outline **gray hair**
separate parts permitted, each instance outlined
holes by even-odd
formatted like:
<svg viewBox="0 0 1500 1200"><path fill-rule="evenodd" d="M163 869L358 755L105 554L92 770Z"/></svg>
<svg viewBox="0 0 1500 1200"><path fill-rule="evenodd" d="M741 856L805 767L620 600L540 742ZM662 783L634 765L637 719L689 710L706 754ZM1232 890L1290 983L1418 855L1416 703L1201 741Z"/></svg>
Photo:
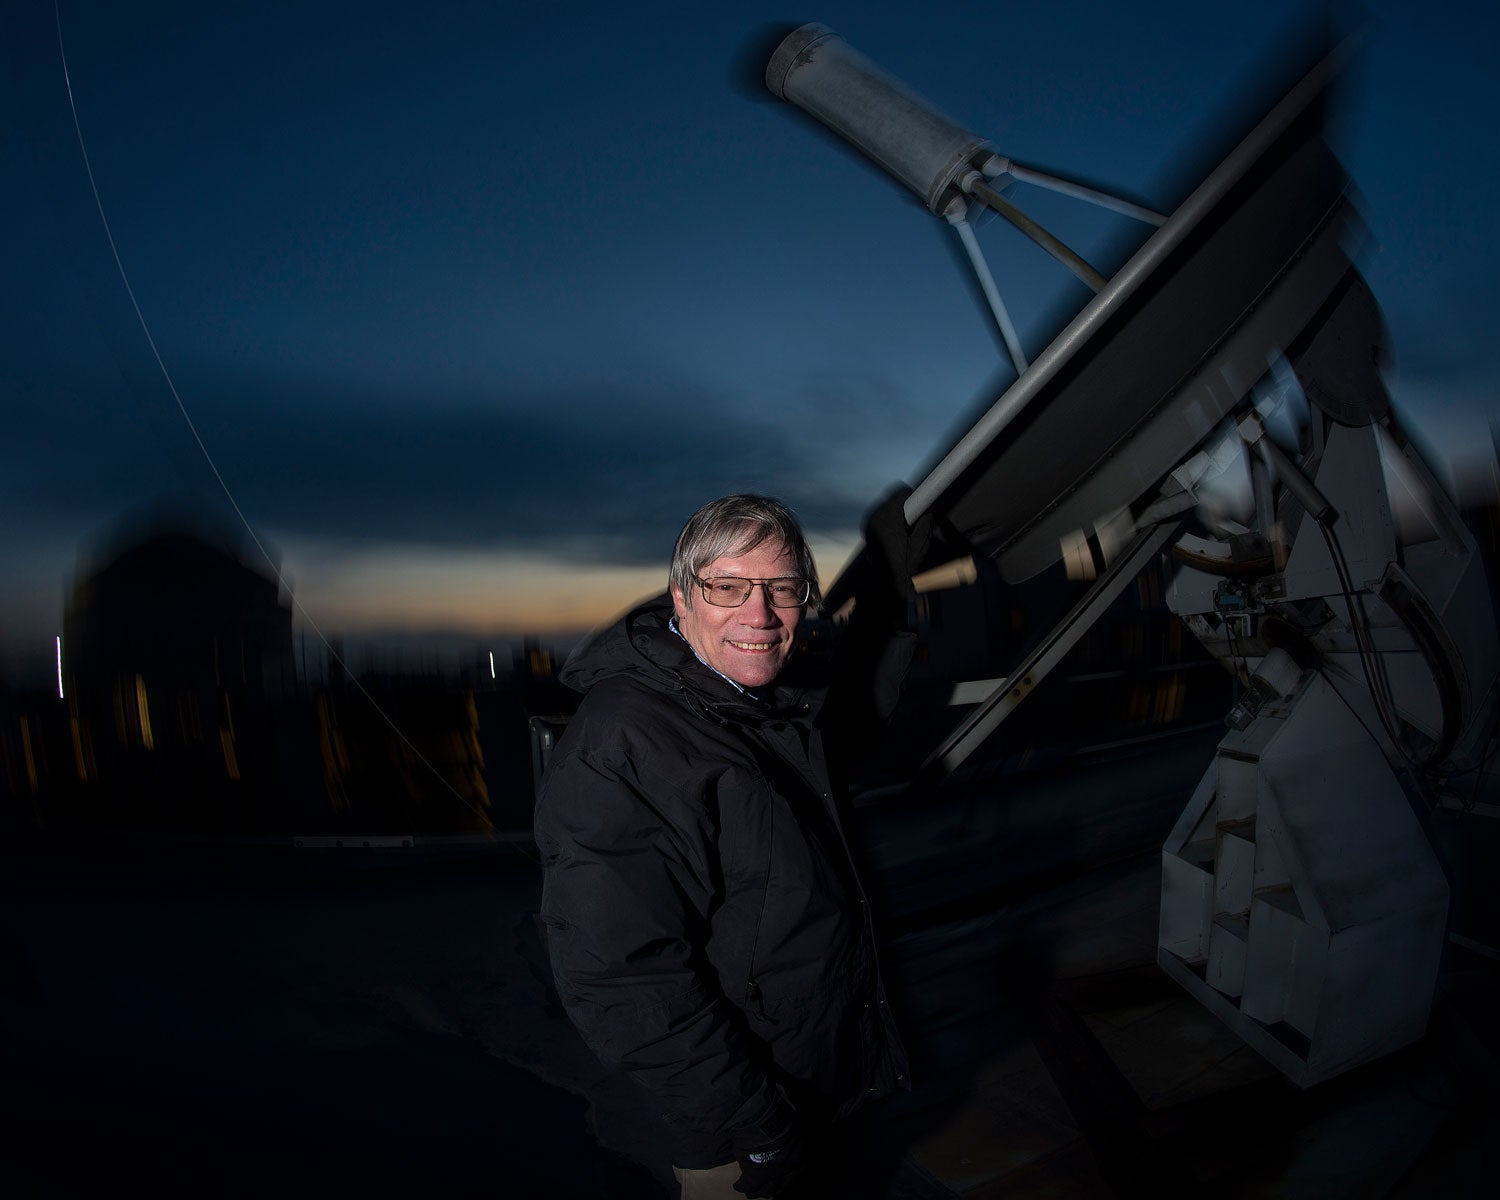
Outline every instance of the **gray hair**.
<svg viewBox="0 0 1500 1200"><path fill-rule="evenodd" d="M815 564L802 531L793 513L777 499L753 494L735 494L709 502L691 517L678 537L671 562L669 579L671 586L681 592L684 604L690 608L697 588L695 578L702 569L720 557L743 555L770 539L784 546L795 560L797 573L810 582L809 606L817 607L822 601Z"/></svg>

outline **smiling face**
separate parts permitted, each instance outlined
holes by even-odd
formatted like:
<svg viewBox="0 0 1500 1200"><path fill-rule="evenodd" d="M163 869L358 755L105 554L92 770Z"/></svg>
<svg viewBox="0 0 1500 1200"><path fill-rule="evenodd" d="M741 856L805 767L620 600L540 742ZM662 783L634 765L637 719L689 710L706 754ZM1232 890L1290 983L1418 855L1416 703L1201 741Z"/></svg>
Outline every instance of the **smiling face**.
<svg viewBox="0 0 1500 1200"><path fill-rule="evenodd" d="M742 606L733 609L711 606L695 584L690 607L678 586L671 589L679 630L700 657L720 673L745 687L762 687L772 682L790 657L795 643L795 630L803 616L804 606L785 608L771 607L764 588L756 585ZM742 554L720 556L696 572L704 580L727 576L758 579L798 576L799 572L794 556L775 540L769 539Z"/></svg>

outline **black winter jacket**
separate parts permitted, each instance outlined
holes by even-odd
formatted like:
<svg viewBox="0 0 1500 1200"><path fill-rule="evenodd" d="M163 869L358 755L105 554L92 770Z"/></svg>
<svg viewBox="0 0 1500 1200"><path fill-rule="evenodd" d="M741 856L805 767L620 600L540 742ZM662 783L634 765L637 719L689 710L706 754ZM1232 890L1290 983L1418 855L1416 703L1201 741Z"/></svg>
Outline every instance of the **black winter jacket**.
<svg viewBox="0 0 1500 1200"><path fill-rule="evenodd" d="M778 1135L794 1119L833 1117L906 1085L906 1062L879 977L868 906L843 832L823 752L823 689L778 684L765 705L743 695L698 661L689 645L667 626L671 604L664 596L635 610L573 654L561 678L586 696L549 763L538 801L535 832L545 866L542 911L556 983L566 1011L600 1059L622 1067L652 1094L676 1136L679 1167L709 1167Z"/></svg>

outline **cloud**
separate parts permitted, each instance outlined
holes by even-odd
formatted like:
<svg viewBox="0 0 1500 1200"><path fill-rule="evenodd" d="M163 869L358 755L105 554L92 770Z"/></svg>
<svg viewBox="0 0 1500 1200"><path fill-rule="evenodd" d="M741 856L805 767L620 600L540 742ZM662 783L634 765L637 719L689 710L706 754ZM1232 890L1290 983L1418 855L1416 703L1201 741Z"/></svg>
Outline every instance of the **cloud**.
<svg viewBox="0 0 1500 1200"><path fill-rule="evenodd" d="M687 516L704 501L733 490L755 490L779 495L795 508L811 532L841 532L855 527L876 489L858 478L858 409L823 421L812 404L799 415L726 394L679 388L670 400L629 386L565 387L479 402L471 396L356 396L297 383L263 381L195 403L194 420L226 483L251 523L277 538L485 549L623 564L660 563ZM182 462L186 430L168 423L86 418L88 404L75 400L66 412L32 413L9 439L12 483L61 514L146 505L183 490L182 476L196 474L195 490L212 505L216 486L205 466ZM58 416L68 419L68 480L54 478L38 458ZM828 444L842 433L837 454Z"/></svg>

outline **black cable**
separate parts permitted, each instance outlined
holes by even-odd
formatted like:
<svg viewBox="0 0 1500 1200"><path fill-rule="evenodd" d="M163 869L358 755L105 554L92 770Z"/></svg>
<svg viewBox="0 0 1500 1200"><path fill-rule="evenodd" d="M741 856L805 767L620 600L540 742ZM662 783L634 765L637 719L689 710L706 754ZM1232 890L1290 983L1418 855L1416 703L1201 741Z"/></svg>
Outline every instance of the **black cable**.
<svg viewBox="0 0 1500 1200"><path fill-rule="evenodd" d="M1233 699L1238 703L1241 684L1241 669L1248 677L1249 671L1247 657L1240 652L1236 644L1233 622L1231 617L1226 614L1224 621L1226 634L1231 660L1235 662L1235 669L1232 673L1235 689Z"/></svg>
<svg viewBox="0 0 1500 1200"><path fill-rule="evenodd" d="M1329 523L1315 517L1315 523L1324 537L1348 608L1351 629L1354 634L1360 662L1365 681L1383 728L1396 751L1409 766L1415 769L1421 767L1408 752L1397 730L1394 703L1385 687L1385 682L1376 662L1372 636L1366 626L1363 612L1357 602L1346 560Z"/></svg>

